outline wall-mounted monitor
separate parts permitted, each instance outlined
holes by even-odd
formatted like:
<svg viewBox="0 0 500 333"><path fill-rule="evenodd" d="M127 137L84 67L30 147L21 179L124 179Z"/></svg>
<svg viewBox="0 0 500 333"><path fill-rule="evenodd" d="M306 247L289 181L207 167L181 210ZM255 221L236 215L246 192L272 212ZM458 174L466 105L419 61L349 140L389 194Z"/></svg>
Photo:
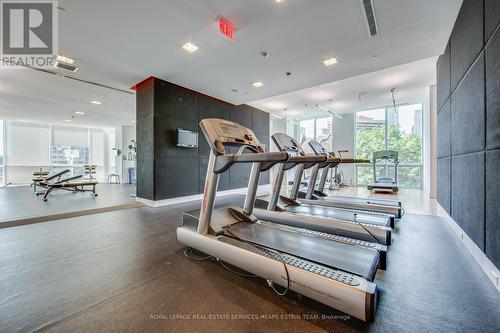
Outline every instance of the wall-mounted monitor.
<svg viewBox="0 0 500 333"><path fill-rule="evenodd" d="M187 130L181 129L177 129L177 146L179 147L194 148L198 147L198 132L195 132Z"/></svg>

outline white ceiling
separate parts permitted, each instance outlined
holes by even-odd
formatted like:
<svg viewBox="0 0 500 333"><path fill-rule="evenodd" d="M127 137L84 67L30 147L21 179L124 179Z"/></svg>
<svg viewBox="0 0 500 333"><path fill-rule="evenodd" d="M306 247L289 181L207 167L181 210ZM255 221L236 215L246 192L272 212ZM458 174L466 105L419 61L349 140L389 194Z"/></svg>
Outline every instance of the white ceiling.
<svg viewBox="0 0 500 333"><path fill-rule="evenodd" d="M337 81L314 87L263 99L250 103L253 106L281 117L285 116L284 110L286 107L286 116L291 118L304 118L321 115L328 115L326 111L316 106L317 104L329 110L331 104L333 113L346 113L383 106L392 105L391 88L396 87L395 94L396 103L418 103L425 102L430 86L436 83L436 56L414 62L342 80Z"/></svg>
<svg viewBox="0 0 500 333"><path fill-rule="evenodd" d="M145 78L152 75L236 104L246 103L375 71L438 55L443 51L462 1L458 0L374 0L379 32L378 36L369 38L360 0L284 0L279 4L274 0L148 0L136 1L108 0L104 1L94 0L78 1L60 0L59 37L59 53L75 58L80 68L75 77L124 90ZM15 71L2 71L0 78L0 117L12 117L51 118L54 122L81 106L95 94L110 98L100 107L104 112L96 118L83 118L73 123L98 123L105 126L129 123L133 119L135 106L131 95L104 88L92 88L66 79L32 71ZM221 14L238 26L234 43L219 35L215 18ZM188 40L201 48L190 55L180 47ZM321 60L334 56L340 63L326 68ZM249 83L260 79L265 85L260 88L252 88ZM260 56L260 51L267 51L270 55L265 59ZM293 73L288 77L284 74L288 71Z"/></svg>

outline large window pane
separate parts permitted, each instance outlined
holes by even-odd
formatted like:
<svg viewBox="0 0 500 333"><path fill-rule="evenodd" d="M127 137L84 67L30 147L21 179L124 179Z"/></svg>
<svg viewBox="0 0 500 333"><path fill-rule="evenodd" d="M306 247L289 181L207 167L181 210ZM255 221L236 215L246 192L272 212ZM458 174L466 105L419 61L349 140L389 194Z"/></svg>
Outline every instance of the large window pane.
<svg viewBox="0 0 500 333"><path fill-rule="evenodd" d="M399 152L399 159L400 163L411 163L422 164L422 104L416 104L412 105L399 106L397 109L399 111L395 113L393 108L388 108L387 113L387 123L388 127L387 140L387 147L391 150L395 150Z"/></svg>
<svg viewBox="0 0 500 333"><path fill-rule="evenodd" d="M394 107L358 112L356 119L356 147L358 156L371 159L374 151L383 150L396 150L399 154L398 182L401 187L421 188L422 166L422 135L423 113L422 104L398 106L395 112ZM364 166L357 166L357 185L365 185L373 181L373 170ZM377 165L377 177L394 177L394 168L391 163L383 162Z"/></svg>
<svg viewBox="0 0 500 333"><path fill-rule="evenodd" d="M362 111L357 113L356 118L356 154L358 157L371 159L374 151L383 150L385 149L385 109L374 109L376 110Z"/></svg>
<svg viewBox="0 0 500 333"><path fill-rule="evenodd" d="M53 165L66 166L80 166L85 164L89 164L88 130L85 128L54 126L53 132L52 161Z"/></svg>
<svg viewBox="0 0 500 333"><path fill-rule="evenodd" d="M331 116L326 118L320 118L316 119L316 141L320 142L330 153L333 150L332 143L333 142L332 137L332 120Z"/></svg>
<svg viewBox="0 0 500 333"><path fill-rule="evenodd" d="M403 187L416 188L421 188L421 166L398 166L398 181L399 185Z"/></svg>
<svg viewBox="0 0 500 333"><path fill-rule="evenodd" d="M49 166L49 127L50 126L30 123L14 122L7 122L6 131L6 144L7 165L12 166Z"/></svg>
<svg viewBox="0 0 500 333"><path fill-rule="evenodd" d="M313 140L315 139L314 130L315 132L314 123L314 119L310 119L306 120L301 120L299 124L300 143L302 143L307 140Z"/></svg>

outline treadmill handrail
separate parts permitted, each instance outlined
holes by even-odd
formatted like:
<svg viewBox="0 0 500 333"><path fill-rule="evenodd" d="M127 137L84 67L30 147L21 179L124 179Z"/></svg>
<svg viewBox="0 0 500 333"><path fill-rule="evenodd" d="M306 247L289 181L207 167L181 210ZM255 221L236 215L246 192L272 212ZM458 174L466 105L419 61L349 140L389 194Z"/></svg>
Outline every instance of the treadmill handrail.
<svg viewBox="0 0 500 333"><path fill-rule="evenodd" d="M230 168L233 164L238 163L255 163L260 162L264 164L267 168L270 168L269 163L273 164L280 162L285 162L289 157L288 153L284 152L264 152L262 153L253 153L231 154L220 155L216 157L216 162L214 172L217 173L221 173L225 171Z"/></svg>

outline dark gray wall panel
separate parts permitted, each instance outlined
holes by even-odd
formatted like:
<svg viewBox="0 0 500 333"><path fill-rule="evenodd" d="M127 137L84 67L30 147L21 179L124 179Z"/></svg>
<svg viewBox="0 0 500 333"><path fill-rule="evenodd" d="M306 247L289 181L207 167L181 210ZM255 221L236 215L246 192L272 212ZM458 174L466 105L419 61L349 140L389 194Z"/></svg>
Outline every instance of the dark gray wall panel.
<svg viewBox="0 0 500 333"><path fill-rule="evenodd" d="M255 108L252 108L252 129L255 133L256 134L269 135L269 126L270 124L269 113L260 110Z"/></svg>
<svg viewBox="0 0 500 333"><path fill-rule="evenodd" d="M198 172L199 176L198 187L198 193L203 193L206 175L208 164L208 158L200 158L199 161L198 166L199 170ZM231 189L230 188L229 183L230 172L228 171L224 173L223 173L219 176L218 191L222 191Z"/></svg>
<svg viewBox="0 0 500 333"><path fill-rule="evenodd" d="M249 177L251 168L251 164L238 164L240 165L236 165L232 166L229 172L230 174L230 188L233 189L244 188L248 186Z"/></svg>
<svg viewBox="0 0 500 333"><path fill-rule="evenodd" d="M438 58L437 65L437 109L439 113L449 97L451 93L450 88L450 81L451 77L450 70L450 44L448 43L446 47L445 52Z"/></svg>
<svg viewBox="0 0 500 333"><path fill-rule="evenodd" d="M160 200L177 197L193 195L198 193L198 176L197 172L198 168L198 158L174 158L168 157L166 158L159 158L155 159L156 188L155 189L155 200Z"/></svg>
<svg viewBox="0 0 500 333"><path fill-rule="evenodd" d="M207 118L218 118L225 119L229 120L229 108L230 104L204 95L199 95L199 107L198 111L199 119L200 120Z"/></svg>
<svg viewBox="0 0 500 333"><path fill-rule="evenodd" d="M451 35L450 44L451 42L451 90L453 90L477 57L484 45L483 34L483 0L464 0Z"/></svg>
<svg viewBox="0 0 500 333"><path fill-rule="evenodd" d="M497 149L486 153L486 223L485 227L486 241L485 239L486 254L497 267L500 267L500 174L499 170L500 162L500 150Z"/></svg>
<svg viewBox="0 0 500 333"><path fill-rule="evenodd" d="M154 115L150 114L145 116L139 117L137 118L136 129L137 149L137 158L150 159L154 158Z"/></svg>
<svg viewBox="0 0 500 333"><path fill-rule="evenodd" d="M490 38L494 31L500 23L500 0L485 0L485 42Z"/></svg>
<svg viewBox="0 0 500 333"><path fill-rule="evenodd" d="M253 129L263 143L269 145L269 114L247 105L236 106L231 104L158 79L153 79L138 87L138 95L142 96L137 106L138 121L137 125L139 158L145 160L138 169L138 191L140 197L147 197L153 200L158 200L195 194L202 193L203 189L210 150L208 145L199 127L199 120L207 118L219 118L231 120ZM224 190L247 187L251 165L236 165L220 176L218 190ZM193 149L176 147L178 127L199 132L199 148ZM268 183L269 174L265 173L261 178L261 184ZM138 115L144 113L148 113L144 118ZM144 106L148 108L148 112L143 111ZM146 161L143 157L150 157ZM257 127L253 127L254 121Z"/></svg>
<svg viewBox="0 0 500 333"><path fill-rule="evenodd" d="M155 80L151 79L145 81L137 88L136 95L136 119L146 116L154 114L154 100L155 84Z"/></svg>
<svg viewBox="0 0 500 333"><path fill-rule="evenodd" d="M158 115L162 117L174 117L191 120L198 120L198 94L190 90L161 80L157 80L155 96L155 115Z"/></svg>
<svg viewBox="0 0 500 333"><path fill-rule="evenodd" d="M486 147L489 149L500 148L500 34L498 30L492 38L490 43L486 48L486 101Z"/></svg>
<svg viewBox="0 0 500 333"><path fill-rule="evenodd" d="M231 105L230 110L230 114L229 116L231 121L238 123L248 128L252 128L252 107L248 105L242 104L244 105Z"/></svg>
<svg viewBox="0 0 500 333"><path fill-rule="evenodd" d="M437 159L437 200L444 209L451 215L451 198L450 194L451 188L451 158Z"/></svg>
<svg viewBox="0 0 500 333"><path fill-rule="evenodd" d="M137 195L138 197L150 200L155 200L154 195L154 158L146 159L142 159L138 158L136 161L137 173L136 181L137 191Z"/></svg>
<svg viewBox="0 0 500 333"><path fill-rule="evenodd" d="M450 101L448 101L437 116L437 129L438 127L437 136L437 158L445 157L449 157L451 154L451 118Z"/></svg>
<svg viewBox="0 0 500 333"><path fill-rule="evenodd" d="M485 163L485 152L478 152L470 154L452 157L451 213L453 218L474 242L484 251L485 211L484 213L485 201L485 175L484 171Z"/></svg>
<svg viewBox="0 0 500 333"><path fill-rule="evenodd" d="M451 127L452 155L456 155L479 151L483 150L485 145L485 124L484 120L485 114L484 91L484 58L482 55L474 65L457 88L451 98Z"/></svg>
<svg viewBox="0 0 500 333"><path fill-rule="evenodd" d="M177 129L184 129L194 131L198 131L198 124L197 120L192 120L177 118L158 116L156 121L155 132L155 157L173 157L194 158L198 157L198 148L189 148L177 147ZM203 137L202 139L206 141Z"/></svg>

